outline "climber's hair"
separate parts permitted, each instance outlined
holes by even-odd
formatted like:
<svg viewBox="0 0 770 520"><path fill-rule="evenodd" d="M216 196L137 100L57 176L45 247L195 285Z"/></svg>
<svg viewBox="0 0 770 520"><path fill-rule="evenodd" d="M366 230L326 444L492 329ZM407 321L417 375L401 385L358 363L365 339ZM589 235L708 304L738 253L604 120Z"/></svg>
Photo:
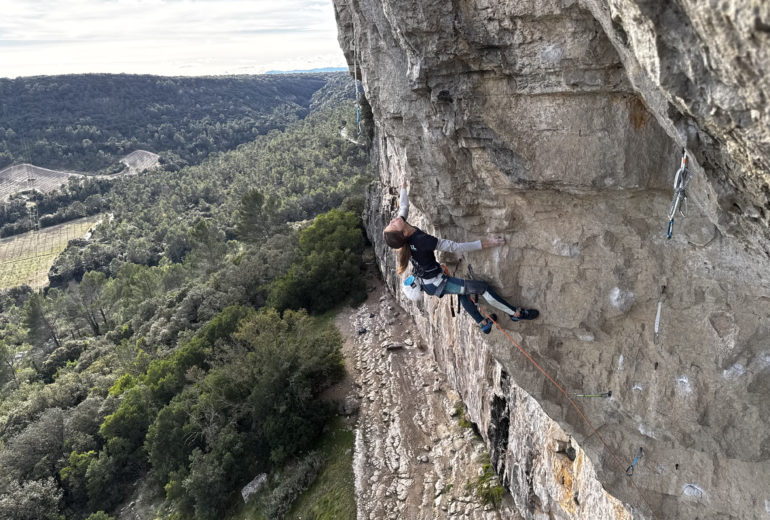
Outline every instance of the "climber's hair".
<svg viewBox="0 0 770 520"><path fill-rule="evenodd" d="M386 231L384 234L384 240L388 246L394 249L398 249L398 260L397 273L400 275L407 269L411 255L410 247L406 238L402 231Z"/></svg>

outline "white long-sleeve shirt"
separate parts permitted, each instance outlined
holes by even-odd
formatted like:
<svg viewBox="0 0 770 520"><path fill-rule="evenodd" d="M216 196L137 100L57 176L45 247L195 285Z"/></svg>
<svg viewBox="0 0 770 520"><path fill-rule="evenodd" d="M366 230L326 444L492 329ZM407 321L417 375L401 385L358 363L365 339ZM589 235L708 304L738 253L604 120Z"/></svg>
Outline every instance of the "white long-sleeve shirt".
<svg viewBox="0 0 770 520"><path fill-rule="evenodd" d="M408 216L409 206L407 191L407 189L402 187L400 191L400 199L398 215L397 216L403 218L405 222Z"/></svg>

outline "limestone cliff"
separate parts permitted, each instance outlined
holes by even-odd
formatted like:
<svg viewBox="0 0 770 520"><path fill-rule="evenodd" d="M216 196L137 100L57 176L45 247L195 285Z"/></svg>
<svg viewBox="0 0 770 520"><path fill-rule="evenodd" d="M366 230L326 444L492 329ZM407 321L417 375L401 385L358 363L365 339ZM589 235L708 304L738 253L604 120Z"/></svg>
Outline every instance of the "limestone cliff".
<svg viewBox="0 0 770 520"><path fill-rule="evenodd" d="M627 514L591 504L602 497L573 493L591 475L572 472L584 454L592 464L601 485L640 518L766 518L770 513L770 258L770 112L767 106L770 30L770 6L749 1L531 0L518 2L406 0L335 0L341 46L362 82L374 119L374 153L381 181L369 194L367 224L383 274L398 297L393 255L381 242L381 230L396 210L398 181L405 177L410 185L411 222L437 236L462 241L493 233L505 234L505 247L443 260L460 276L469 265L513 302L542 310L538 322L503 325L529 354L571 394L613 390L611 399L575 398L593 429L562 394L498 331L483 337L465 313L452 320L448 300L431 298L418 305L404 301L448 380L464 400L500 476L525 518L610 518ZM672 239L666 240L667 213L681 146L686 146L692 158L687 217L677 217ZM564 476L564 443L578 445L578 456ZM623 472L641 446L645 451L631 478ZM661 307L659 335L653 334L657 308Z"/></svg>

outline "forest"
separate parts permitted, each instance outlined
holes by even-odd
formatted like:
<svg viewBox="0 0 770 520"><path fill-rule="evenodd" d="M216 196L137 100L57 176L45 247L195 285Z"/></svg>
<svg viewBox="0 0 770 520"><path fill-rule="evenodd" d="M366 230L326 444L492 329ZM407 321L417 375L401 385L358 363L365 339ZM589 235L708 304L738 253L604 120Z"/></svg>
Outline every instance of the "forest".
<svg viewBox="0 0 770 520"><path fill-rule="evenodd" d="M310 88L316 78L284 77L264 87L292 92L296 102L267 133L260 131L232 150L215 152L188 166L165 168L122 179L85 197L99 196L99 210L107 216L89 240L73 240L49 271L50 287L40 294L21 286L0 294L0 519L112 519L139 481L147 482L165 496L164 519L216 519L240 500L239 489L257 474L306 460L324 426L335 414L334 404L317 399L321 392L342 377L341 336L324 314L340 305L361 301L366 295L360 258L366 244L360 221L364 189L371 179L367 147L340 137L340 126L354 115L352 80L340 74ZM120 112L107 116L94 93L82 116L120 133ZM227 104L216 86L206 93L207 78L198 84L201 121L206 118L204 101L212 103L212 114ZM174 103L190 103L174 78L154 78L158 88L175 88ZM26 84L50 85L53 100L62 100L64 79L41 79ZM206 126L192 126L192 136L207 133ZM70 109L81 118L74 100ZM277 508L265 514L280 517Z"/></svg>
<svg viewBox="0 0 770 520"><path fill-rule="evenodd" d="M30 77L0 80L0 167L26 162L47 168L97 173L113 173L122 169L117 160L138 148L161 154L161 161L170 168L199 163L213 152L232 149L274 129L282 129L290 122L302 118L308 113L313 94L325 85L330 77L340 77L340 74L240 76L187 78L138 75L84 74L80 75Z"/></svg>

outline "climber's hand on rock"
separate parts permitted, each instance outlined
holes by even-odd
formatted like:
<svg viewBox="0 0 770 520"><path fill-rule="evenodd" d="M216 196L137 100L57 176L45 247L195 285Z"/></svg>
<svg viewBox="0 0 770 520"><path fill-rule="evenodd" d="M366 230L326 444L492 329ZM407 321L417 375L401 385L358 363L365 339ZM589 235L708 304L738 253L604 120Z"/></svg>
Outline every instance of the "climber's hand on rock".
<svg viewBox="0 0 770 520"><path fill-rule="evenodd" d="M501 246L505 244L505 240L503 236L499 235L493 235L487 239L482 241L482 248L489 248Z"/></svg>
<svg viewBox="0 0 770 520"><path fill-rule="evenodd" d="M407 188L407 183L405 178L402 179L401 187L405 189Z"/></svg>

